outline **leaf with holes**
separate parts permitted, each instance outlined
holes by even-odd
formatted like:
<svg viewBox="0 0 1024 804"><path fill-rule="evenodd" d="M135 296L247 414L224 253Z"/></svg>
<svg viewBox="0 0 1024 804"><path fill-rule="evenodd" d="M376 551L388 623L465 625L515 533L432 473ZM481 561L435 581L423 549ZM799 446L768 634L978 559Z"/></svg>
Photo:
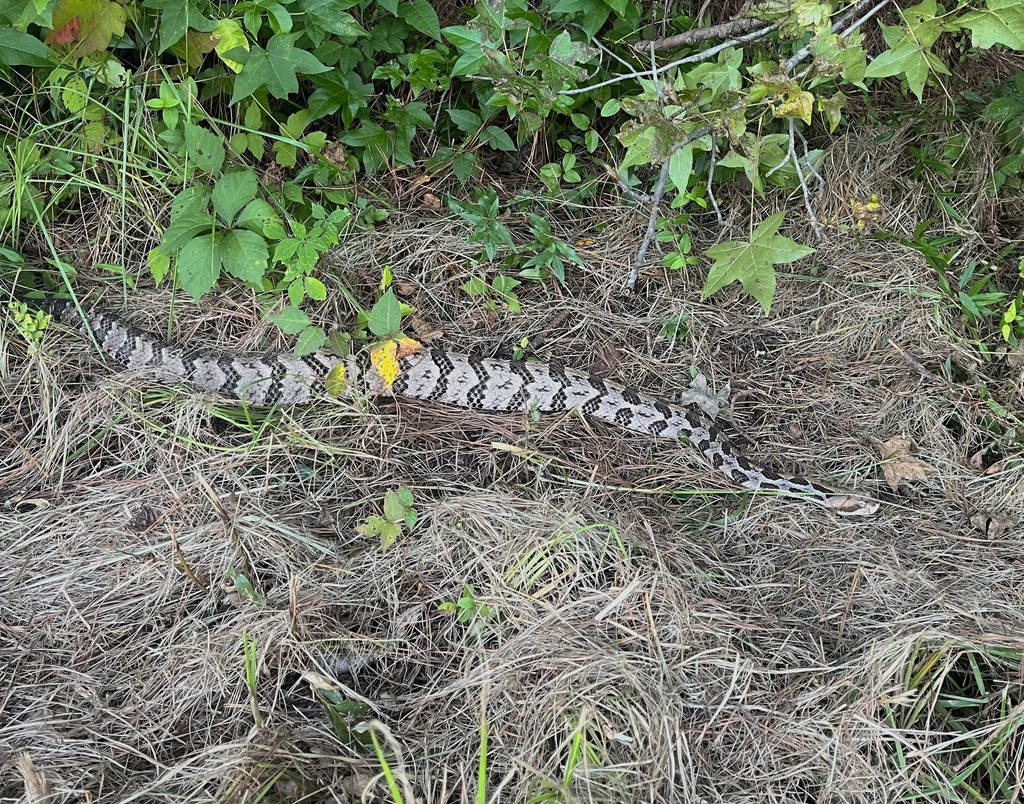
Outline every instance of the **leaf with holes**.
<svg viewBox="0 0 1024 804"><path fill-rule="evenodd" d="M262 236L243 228L219 234L218 238L220 255L223 269L236 278L258 286L265 276L268 265L269 253L266 242Z"/></svg>
<svg viewBox="0 0 1024 804"><path fill-rule="evenodd" d="M212 193L212 199L214 210L225 224L230 225L234 222L235 217L242 208L256 197L257 191L257 181L255 173L250 169L237 169L228 172L217 181Z"/></svg>

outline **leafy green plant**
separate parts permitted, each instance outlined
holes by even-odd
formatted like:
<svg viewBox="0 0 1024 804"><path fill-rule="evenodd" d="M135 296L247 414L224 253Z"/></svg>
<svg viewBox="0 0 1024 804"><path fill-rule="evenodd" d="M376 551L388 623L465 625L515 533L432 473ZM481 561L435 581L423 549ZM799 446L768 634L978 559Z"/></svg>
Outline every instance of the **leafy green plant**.
<svg viewBox="0 0 1024 804"><path fill-rule="evenodd" d="M496 310L502 307L513 313L517 314L521 312L521 306L518 296L514 289L522 283L518 280L504 275L497 275L488 283L485 279L478 277L473 277L459 287L471 297L481 298L489 310Z"/></svg>
<svg viewBox="0 0 1024 804"><path fill-rule="evenodd" d="M520 254L532 254L523 264L519 275L526 279L544 280L552 274L560 283L565 284L566 263L571 263L583 268L583 261L570 245L552 236L550 224L543 218L531 212L528 215L533 241L520 250Z"/></svg>
<svg viewBox="0 0 1024 804"><path fill-rule="evenodd" d="M477 193L476 203L462 202L452 198L448 198L448 204L458 217L471 224L474 229L468 240L483 244L483 255L492 263L502 251L515 252L515 244L509 231L503 222L498 219L500 203L497 193L492 187Z"/></svg>
<svg viewBox="0 0 1024 804"><path fill-rule="evenodd" d="M172 203L170 223L159 247L150 253L150 267L156 281L161 282L170 270L184 290L197 300L215 286L223 271L255 288L261 288L269 265L268 231L284 233L279 216L266 201L258 197L258 180L251 168L227 171L213 186L195 185L182 191Z"/></svg>
<svg viewBox="0 0 1024 804"><path fill-rule="evenodd" d="M481 603L476 599L473 585L465 585L460 598L456 601L439 604L439 612L455 617L458 623L470 623L476 620L481 620L485 622L494 620L497 615L497 610L489 604Z"/></svg>
<svg viewBox="0 0 1024 804"><path fill-rule="evenodd" d="M39 310L32 311L24 302L10 301L7 308L11 314L11 318L17 331L24 339L28 345L30 353L37 352L41 344L43 335L51 320L51 315Z"/></svg>
<svg viewBox="0 0 1024 804"><path fill-rule="evenodd" d="M554 162L546 164L540 168L540 175L551 193L557 193L562 183L575 184L581 182L582 178L576 167L577 159L573 153L565 153L560 162Z"/></svg>
<svg viewBox="0 0 1024 804"><path fill-rule="evenodd" d="M418 513L415 509L413 495L410 489L403 486L395 490L386 492L383 501L383 516L370 515L364 524L356 528L362 535L380 539L382 550L387 550L397 541L404 528L413 529L418 519Z"/></svg>

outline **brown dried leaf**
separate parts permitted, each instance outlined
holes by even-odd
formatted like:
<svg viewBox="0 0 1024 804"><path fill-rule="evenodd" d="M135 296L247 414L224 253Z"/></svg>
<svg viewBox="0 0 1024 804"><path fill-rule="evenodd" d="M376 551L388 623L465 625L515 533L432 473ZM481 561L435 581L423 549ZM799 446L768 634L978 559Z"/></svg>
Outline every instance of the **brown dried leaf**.
<svg viewBox="0 0 1024 804"><path fill-rule="evenodd" d="M890 488L895 492L903 481L918 481L923 480L935 471L934 467L910 455L912 444L910 440L896 435L884 443L874 440L881 456L883 473Z"/></svg>
<svg viewBox="0 0 1024 804"><path fill-rule="evenodd" d="M1006 512L999 512L993 513L981 512L970 516L970 523L990 539L999 539L1019 523L1017 518Z"/></svg>

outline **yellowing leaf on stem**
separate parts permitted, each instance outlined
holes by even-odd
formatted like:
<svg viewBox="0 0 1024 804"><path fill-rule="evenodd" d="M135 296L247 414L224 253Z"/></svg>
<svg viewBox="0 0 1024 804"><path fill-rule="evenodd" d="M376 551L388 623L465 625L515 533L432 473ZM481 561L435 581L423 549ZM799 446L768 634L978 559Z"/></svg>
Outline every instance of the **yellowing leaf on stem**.
<svg viewBox="0 0 1024 804"><path fill-rule="evenodd" d="M803 120L806 124L810 125L814 101L814 97L810 92L804 91L790 93L784 101L774 106L773 112L776 117L794 117Z"/></svg>
<svg viewBox="0 0 1024 804"><path fill-rule="evenodd" d="M214 49L225 65L236 74L242 72L243 64L234 59L228 58L225 54L238 47L244 48L247 52L251 48L244 32L239 24L231 19L221 19L212 33L215 43Z"/></svg>

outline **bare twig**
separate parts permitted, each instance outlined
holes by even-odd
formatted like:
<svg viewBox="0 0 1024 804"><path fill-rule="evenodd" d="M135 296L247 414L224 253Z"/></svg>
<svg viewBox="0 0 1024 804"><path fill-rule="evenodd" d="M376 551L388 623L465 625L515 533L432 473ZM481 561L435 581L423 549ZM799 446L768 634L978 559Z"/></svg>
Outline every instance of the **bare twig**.
<svg viewBox="0 0 1024 804"><path fill-rule="evenodd" d="M656 50L664 50L697 43L709 39L720 39L745 33L766 23L755 18L745 18L732 20L705 28L693 29L668 37L655 40L644 40L633 43L631 47L638 52L645 52L652 48Z"/></svg>
<svg viewBox="0 0 1024 804"><path fill-rule="evenodd" d="M632 268L627 280L627 289L633 290L639 275L640 268L643 263L650 245L654 240L660 205L661 200L664 194L669 172L670 159L666 159L662 166L658 183L652 196L651 207L646 234L639 248Z"/></svg>
<svg viewBox="0 0 1024 804"><path fill-rule="evenodd" d="M711 142L710 163L706 187L708 196L715 211L718 224L720 228L724 226L724 220L713 189L713 179L717 163L717 139L712 135Z"/></svg>
<svg viewBox="0 0 1024 804"><path fill-rule="evenodd" d="M660 73L685 64L700 62L712 58L722 51L730 47L762 38L777 29L778 24L773 24L748 34L732 39L697 53L672 62L657 69ZM626 80L638 78L652 78L650 71L632 71L595 84L562 91L561 94L569 96L586 93L596 89Z"/></svg>

